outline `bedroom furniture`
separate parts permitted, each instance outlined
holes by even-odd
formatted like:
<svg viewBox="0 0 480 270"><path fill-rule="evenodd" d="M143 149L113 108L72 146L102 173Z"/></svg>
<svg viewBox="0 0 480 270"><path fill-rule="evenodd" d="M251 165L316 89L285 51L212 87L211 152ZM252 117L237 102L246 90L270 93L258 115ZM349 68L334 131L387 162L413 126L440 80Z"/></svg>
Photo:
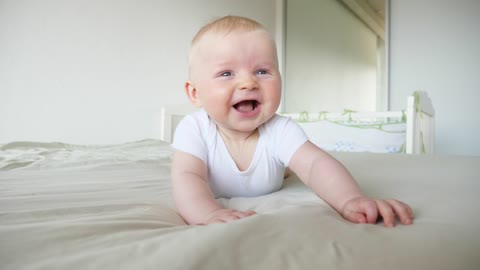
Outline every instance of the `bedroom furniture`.
<svg viewBox="0 0 480 270"><path fill-rule="evenodd" d="M171 105L162 107L160 113L160 140L168 142L172 142L175 129L178 124L182 118L186 115L195 111L197 109L190 104L181 104L179 105Z"/></svg>
<svg viewBox="0 0 480 270"><path fill-rule="evenodd" d="M291 113L282 113L282 115L290 117L301 125L312 142L324 149L329 151L352 152L402 153L413 154L425 154L434 152L434 110L431 100L426 92L417 91L407 98L406 109L402 111L372 112L359 112L346 110L342 113L319 112L311 113L307 112Z"/></svg>
<svg viewBox="0 0 480 270"><path fill-rule="evenodd" d="M205 226L187 226L173 207L170 186L170 157L172 150L168 143L156 140L147 140L119 145L88 146L53 143L14 142L0 146L0 269L209 269L366 269L477 269L480 264L480 211L477 207L480 203L480 157L424 155L400 155L365 153L333 153L347 167L367 194L374 197L397 198L410 204L415 212L414 224L409 226L397 224L394 228L385 228L380 221L375 225L361 225L349 223L308 189L293 175L286 179L283 188L278 192L254 198L218 199L226 207L256 210L257 215L230 223Z"/></svg>

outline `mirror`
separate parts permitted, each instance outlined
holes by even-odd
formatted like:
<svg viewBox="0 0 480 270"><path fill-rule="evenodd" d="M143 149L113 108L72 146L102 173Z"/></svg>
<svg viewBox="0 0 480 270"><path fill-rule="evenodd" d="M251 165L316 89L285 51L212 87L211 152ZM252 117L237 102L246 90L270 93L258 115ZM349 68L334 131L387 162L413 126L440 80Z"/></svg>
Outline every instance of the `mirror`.
<svg viewBox="0 0 480 270"><path fill-rule="evenodd" d="M285 24L284 49L284 87L282 111L287 112L300 112L341 111L348 109L359 111L382 111L388 109L388 85L387 59L385 22L388 0L285 0L284 7Z"/></svg>

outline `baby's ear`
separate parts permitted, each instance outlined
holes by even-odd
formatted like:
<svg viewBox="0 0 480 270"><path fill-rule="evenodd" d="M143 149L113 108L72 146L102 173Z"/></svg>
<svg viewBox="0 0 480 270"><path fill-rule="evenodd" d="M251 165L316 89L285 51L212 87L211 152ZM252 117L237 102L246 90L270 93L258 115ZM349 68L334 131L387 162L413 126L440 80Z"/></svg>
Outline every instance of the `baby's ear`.
<svg viewBox="0 0 480 270"><path fill-rule="evenodd" d="M185 84L185 88L186 94L189 99L193 105L197 107L201 107L202 106L197 94L197 90L190 81L187 81Z"/></svg>

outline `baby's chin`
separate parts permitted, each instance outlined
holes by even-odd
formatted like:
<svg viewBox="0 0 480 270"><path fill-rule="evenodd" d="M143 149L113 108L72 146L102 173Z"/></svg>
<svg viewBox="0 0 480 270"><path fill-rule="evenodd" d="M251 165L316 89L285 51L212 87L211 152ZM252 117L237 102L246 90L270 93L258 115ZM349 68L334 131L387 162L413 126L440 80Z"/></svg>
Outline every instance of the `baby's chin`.
<svg viewBox="0 0 480 270"><path fill-rule="evenodd" d="M246 123L240 124L230 125L220 124L216 123L218 128L231 132L239 133L239 134L243 133L248 134L246 133L251 133L256 132L258 128L261 124L260 125L251 123L247 124Z"/></svg>

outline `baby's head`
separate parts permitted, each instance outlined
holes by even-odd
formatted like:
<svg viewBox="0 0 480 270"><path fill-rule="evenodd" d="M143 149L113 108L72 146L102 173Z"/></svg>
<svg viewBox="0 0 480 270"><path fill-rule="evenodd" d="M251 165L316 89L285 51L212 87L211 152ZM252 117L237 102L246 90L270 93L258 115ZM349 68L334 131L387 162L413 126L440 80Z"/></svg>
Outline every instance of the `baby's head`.
<svg viewBox="0 0 480 270"><path fill-rule="evenodd" d="M226 16L215 20L203 26L197 33L192 40L188 58L189 64L189 73L191 73L193 68L195 68L193 61L195 57L198 52L198 47L205 41L209 42L208 39L204 41L204 37L211 35L225 36L231 33L235 34L235 33L259 31L264 32L271 39L273 48L275 51L275 60L278 64L276 49L274 39L265 27L261 24L254 20L245 17L237 16ZM215 44L208 44L212 46L215 46Z"/></svg>
<svg viewBox="0 0 480 270"><path fill-rule="evenodd" d="M281 93L281 79L279 71L275 42L272 36L260 23L247 18L235 16L225 16L202 27L193 39L189 55L189 79L185 85L187 95L195 106L204 108L211 118L221 128L240 131L252 131L272 117L279 106Z"/></svg>

